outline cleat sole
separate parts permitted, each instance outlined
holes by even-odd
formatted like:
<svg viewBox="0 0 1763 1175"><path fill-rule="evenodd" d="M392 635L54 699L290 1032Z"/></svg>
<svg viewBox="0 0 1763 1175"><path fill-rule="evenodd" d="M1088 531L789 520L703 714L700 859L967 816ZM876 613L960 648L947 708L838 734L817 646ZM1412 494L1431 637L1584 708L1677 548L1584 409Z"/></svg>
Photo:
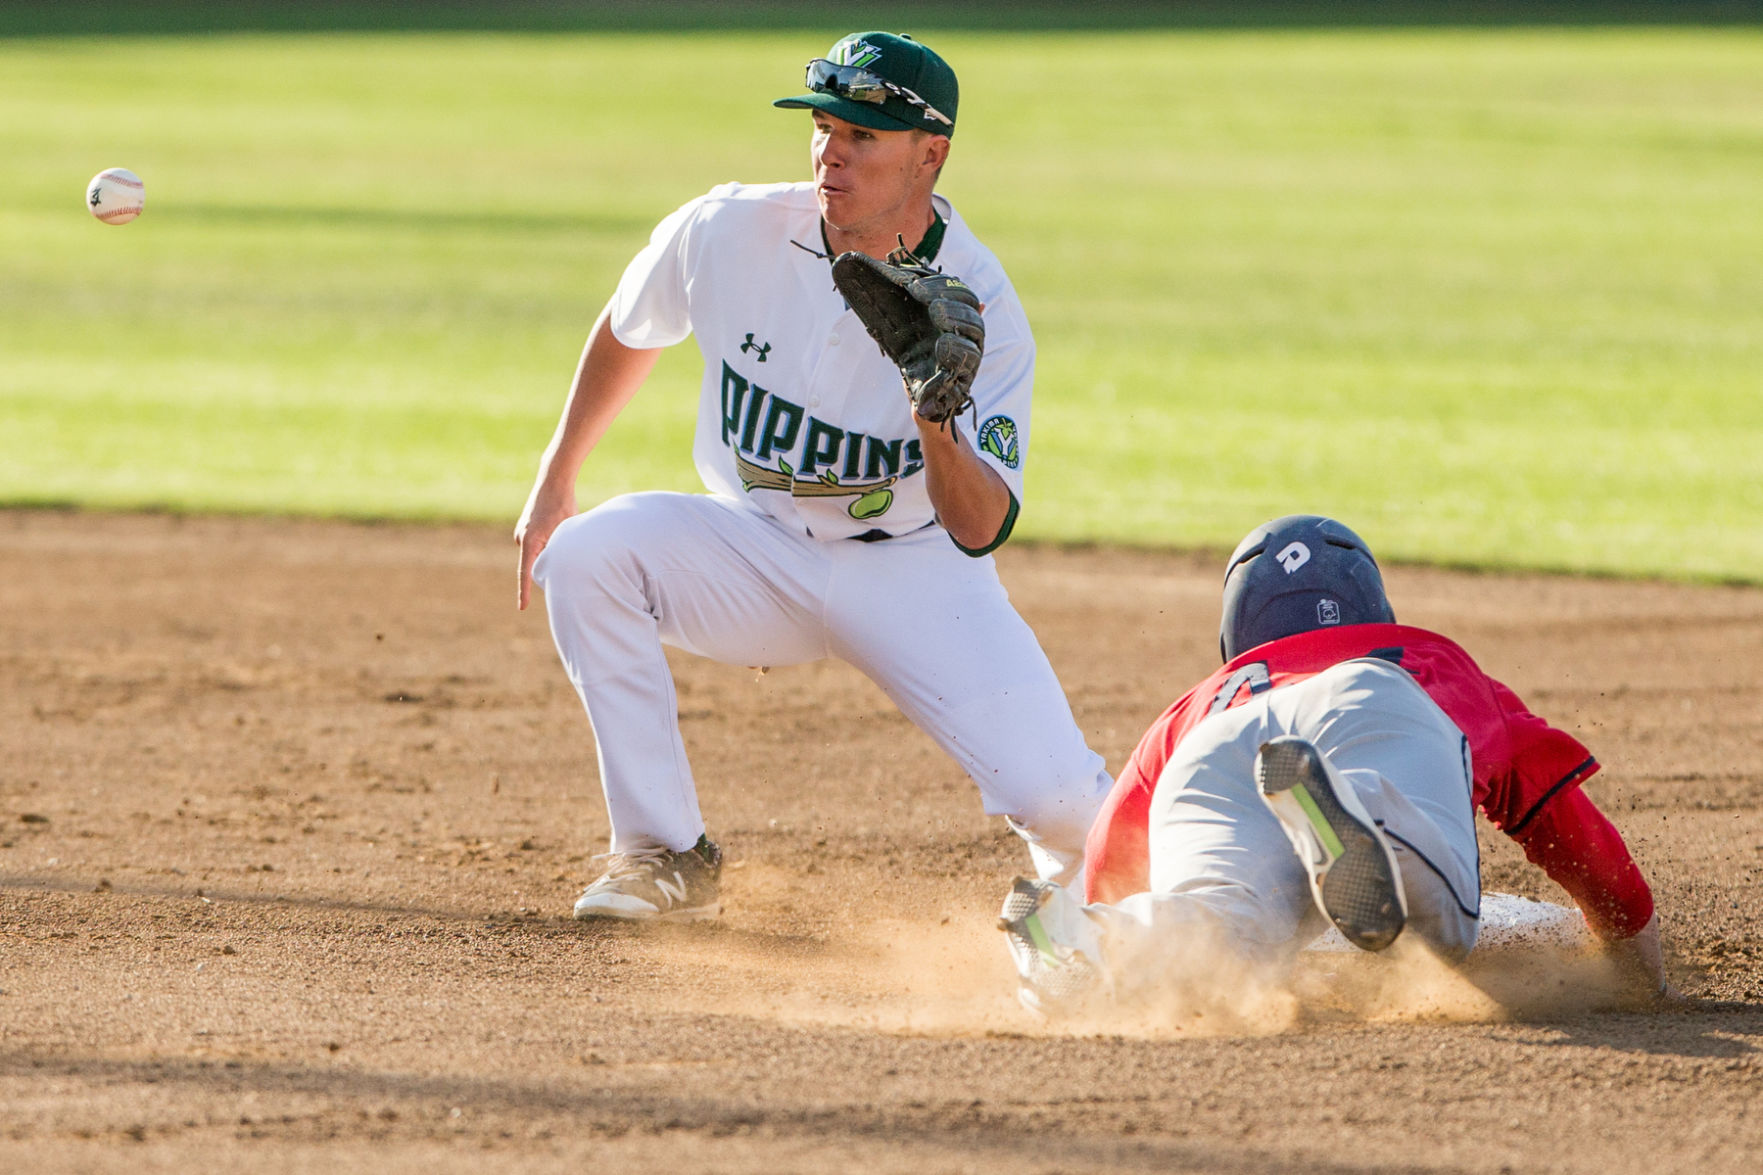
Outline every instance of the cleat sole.
<svg viewBox="0 0 1763 1175"><path fill-rule="evenodd" d="M1301 739L1278 739L1264 745L1258 758L1258 784L1269 806L1301 851L1318 907L1354 946L1373 952L1388 948L1405 928L1406 914L1398 868L1389 846L1366 815L1349 810L1330 783L1318 750Z"/></svg>

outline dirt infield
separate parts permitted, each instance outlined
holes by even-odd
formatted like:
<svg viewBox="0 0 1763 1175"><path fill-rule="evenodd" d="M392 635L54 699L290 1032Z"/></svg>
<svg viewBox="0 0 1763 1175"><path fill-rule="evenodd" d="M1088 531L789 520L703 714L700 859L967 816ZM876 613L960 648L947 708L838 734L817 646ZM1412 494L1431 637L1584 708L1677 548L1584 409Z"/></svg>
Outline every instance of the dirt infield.
<svg viewBox="0 0 1763 1175"><path fill-rule="evenodd" d="M1358 1010L1310 1008L1283 1024L1062 1035L1018 1010L991 914L1024 855L960 775L855 672L834 664L755 672L676 658L680 706L710 825L730 857L721 922L659 931L574 924L565 915L606 835L587 724L551 650L542 611L514 612L513 547L500 529L0 512L0 1169L54 1171L811 1171L1472 1171L1754 1171L1763 1147L1763 590L1391 569L1389 587L1404 620L1450 631L1543 713L1581 734L1607 766L1591 787L1654 880L1677 983L1709 1002L1693 1012L1595 1013L1562 990L1518 1020L1455 994ZM1013 597L1040 635L1094 744L1117 769L1147 721L1216 662L1217 558L1110 550L1011 547L999 555ZM1508 841L1485 837L1487 888L1559 898Z"/></svg>

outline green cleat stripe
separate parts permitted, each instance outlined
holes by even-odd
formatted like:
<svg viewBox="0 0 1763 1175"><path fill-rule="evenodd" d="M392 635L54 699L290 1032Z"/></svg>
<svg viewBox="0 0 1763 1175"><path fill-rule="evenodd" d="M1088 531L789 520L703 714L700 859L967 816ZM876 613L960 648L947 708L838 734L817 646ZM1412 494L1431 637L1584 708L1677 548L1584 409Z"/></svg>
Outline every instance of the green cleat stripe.
<svg viewBox="0 0 1763 1175"><path fill-rule="evenodd" d="M1344 854L1344 846L1322 813L1315 800L1301 783L1292 787L1290 791L1305 813L1330 855L1331 862Z"/></svg>
<svg viewBox="0 0 1763 1175"><path fill-rule="evenodd" d="M1030 915L1023 924L1036 948L1042 957L1050 963L1057 964L1059 960L1049 939L1039 921L1038 916Z"/></svg>

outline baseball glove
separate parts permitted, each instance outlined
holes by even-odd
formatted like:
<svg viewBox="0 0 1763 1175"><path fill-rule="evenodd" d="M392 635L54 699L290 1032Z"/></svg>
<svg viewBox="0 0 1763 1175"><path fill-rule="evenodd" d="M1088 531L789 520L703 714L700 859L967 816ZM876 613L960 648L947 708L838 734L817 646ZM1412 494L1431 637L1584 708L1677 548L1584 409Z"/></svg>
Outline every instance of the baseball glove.
<svg viewBox="0 0 1763 1175"><path fill-rule="evenodd" d="M981 361L985 331L978 298L962 281L927 266L902 244L883 262L858 252L843 253L831 264L835 285L885 355L900 368L906 389L918 415L940 425L971 405L971 387Z"/></svg>

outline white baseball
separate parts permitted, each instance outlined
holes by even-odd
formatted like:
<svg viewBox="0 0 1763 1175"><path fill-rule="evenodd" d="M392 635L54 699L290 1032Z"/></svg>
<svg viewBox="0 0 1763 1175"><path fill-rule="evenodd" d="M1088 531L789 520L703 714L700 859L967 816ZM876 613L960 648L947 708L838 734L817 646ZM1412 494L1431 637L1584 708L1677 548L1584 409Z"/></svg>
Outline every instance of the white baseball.
<svg viewBox="0 0 1763 1175"><path fill-rule="evenodd" d="M90 181L86 193L86 204L92 215L106 224L119 225L131 221L141 214L145 203L143 182L135 173L123 168L110 168L101 172Z"/></svg>

